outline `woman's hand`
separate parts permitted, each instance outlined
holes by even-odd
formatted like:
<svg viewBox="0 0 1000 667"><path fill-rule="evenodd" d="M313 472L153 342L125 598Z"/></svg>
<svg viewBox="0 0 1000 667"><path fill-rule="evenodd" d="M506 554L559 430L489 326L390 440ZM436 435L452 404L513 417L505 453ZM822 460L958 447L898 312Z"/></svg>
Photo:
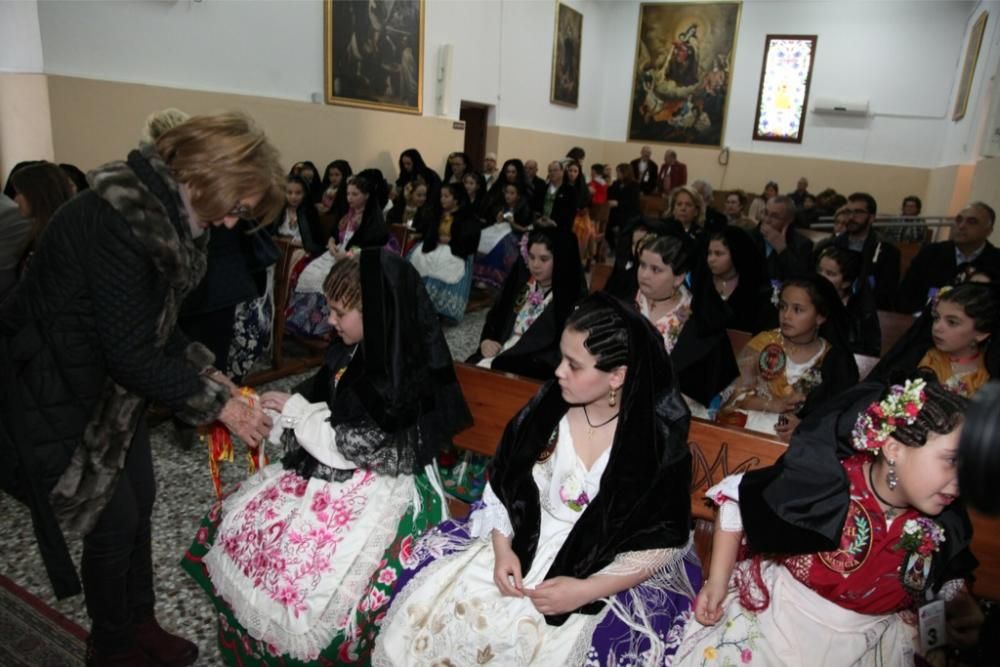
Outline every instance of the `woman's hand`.
<svg viewBox="0 0 1000 667"><path fill-rule="evenodd" d="M723 583L716 584L714 579L709 579L704 584L696 599L694 613L696 620L703 625L709 626L717 623L721 620L723 613L722 605L727 593L727 582L723 579L717 580Z"/></svg>
<svg viewBox="0 0 1000 667"><path fill-rule="evenodd" d="M519 559L510 546L508 538L501 535L494 531L492 542L495 556L494 577L494 582L502 596L509 597L523 597L521 565Z"/></svg>
<svg viewBox="0 0 1000 667"><path fill-rule="evenodd" d="M537 611L545 615L562 614L571 612L592 601L589 596L585 580L570 577L560 576L543 581L533 589L525 589L524 594L531 599Z"/></svg>
<svg viewBox="0 0 1000 667"><path fill-rule="evenodd" d="M496 356L503 347L498 342L488 339L483 341L480 346L480 350L484 358L491 358Z"/></svg>
<svg viewBox="0 0 1000 667"><path fill-rule="evenodd" d="M225 425L227 429L249 445L257 446L269 435L272 424L271 419L263 412L261 407L252 405L247 399L234 395L225 405L218 419Z"/></svg>
<svg viewBox="0 0 1000 667"><path fill-rule="evenodd" d="M262 409L268 409L273 410L279 413L283 411L284 406L290 397L290 394L282 392L273 391L271 392L266 392L261 395L260 401Z"/></svg>
<svg viewBox="0 0 1000 667"><path fill-rule="evenodd" d="M793 412L787 412L781 414L774 427L777 436L784 441L789 441L793 433L801 421Z"/></svg>
<svg viewBox="0 0 1000 667"><path fill-rule="evenodd" d="M339 247L336 242L333 238L329 239L327 244L327 248L329 252L335 259L339 261L348 256L347 252Z"/></svg>

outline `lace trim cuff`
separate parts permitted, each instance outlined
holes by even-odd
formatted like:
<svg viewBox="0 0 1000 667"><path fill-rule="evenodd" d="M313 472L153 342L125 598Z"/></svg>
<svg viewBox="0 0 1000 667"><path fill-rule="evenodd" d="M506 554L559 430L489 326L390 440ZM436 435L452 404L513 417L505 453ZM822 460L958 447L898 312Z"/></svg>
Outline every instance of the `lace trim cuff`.
<svg viewBox="0 0 1000 667"><path fill-rule="evenodd" d="M470 517L470 535L474 538L489 538L494 529L507 537L512 537L514 533L506 507L502 504L488 483L482 498L483 506Z"/></svg>
<svg viewBox="0 0 1000 667"><path fill-rule="evenodd" d="M710 488L705 495L719 507L719 513L720 527L727 532L742 532L743 528L739 505L739 487L744 473L726 476L722 481Z"/></svg>

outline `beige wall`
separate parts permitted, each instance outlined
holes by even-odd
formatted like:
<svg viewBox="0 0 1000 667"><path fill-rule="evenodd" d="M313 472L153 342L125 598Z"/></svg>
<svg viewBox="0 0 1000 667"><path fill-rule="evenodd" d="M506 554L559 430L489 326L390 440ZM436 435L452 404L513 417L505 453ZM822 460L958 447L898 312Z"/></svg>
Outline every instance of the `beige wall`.
<svg viewBox="0 0 1000 667"><path fill-rule="evenodd" d="M265 98L56 76L26 75L0 75L0 156L6 172L15 160L54 156L58 161L75 163L85 169L124 156L137 141L147 114L172 105L193 114L239 109L255 117L281 151L286 163L309 158L320 166L337 157L349 160L356 170L372 166L382 169L390 180L394 179L399 151L412 146L421 151L430 166L440 171L449 152L462 149L464 133L451 127L453 120ZM757 193L768 179L775 179L784 191L791 190L800 175L808 176L812 192L830 186L845 194L859 189L873 193L885 213L896 212L903 197L915 193L925 201L924 212L929 215L950 215L969 199L983 199L1000 209L1000 160L981 160L978 165L957 165L928 169L740 152L730 153L728 165L719 165L719 150L678 146L679 158L688 165L690 178L706 178L717 190L740 188ZM640 143L620 142L492 125L487 132L488 150L496 150L500 161L514 157L539 160L543 175L545 162L564 156L573 145L585 148L588 164L627 162L639 155ZM662 160L663 146L654 149L654 158Z"/></svg>
<svg viewBox="0 0 1000 667"><path fill-rule="evenodd" d="M5 179L11 168L18 162L26 160L45 159L51 160L55 157L50 119L50 105L46 77L39 74L18 74L0 73L0 179Z"/></svg>
<svg viewBox="0 0 1000 667"><path fill-rule="evenodd" d="M430 166L440 171L449 152L462 149L464 133L452 128L453 120L258 97L216 93L56 76L49 76L49 86L52 114L52 132L56 155L60 161L75 163L85 169L116 159L122 159L138 141L146 117L153 111L173 106L192 114L226 110L241 110L254 118L278 147L287 166L298 160L313 160L321 170L332 159L347 159L355 170L371 167L380 168L390 180L395 178L399 153L406 148L417 147Z"/></svg>

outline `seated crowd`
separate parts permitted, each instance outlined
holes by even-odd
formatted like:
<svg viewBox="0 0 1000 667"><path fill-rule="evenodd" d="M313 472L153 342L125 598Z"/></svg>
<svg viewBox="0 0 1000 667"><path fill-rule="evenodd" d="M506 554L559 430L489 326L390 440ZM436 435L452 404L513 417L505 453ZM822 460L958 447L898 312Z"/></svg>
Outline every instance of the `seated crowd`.
<svg viewBox="0 0 1000 667"><path fill-rule="evenodd" d="M1000 351L992 341L1000 323L1000 252L989 241L996 214L985 202L972 202L956 215L948 240L930 243L916 197L906 197L899 225L876 227L877 201L868 192L811 194L805 177L786 195L772 181L754 198L739 190L715 193L668 149L660 166L645 146L632 162L586 167L581 148L548 163L544 180L536 160L487 158L479 171L464 152L451 153L440 176L414 148L399 154L397 178L336 158L321 172L309 161L296 162L284 180L284 204L275 218L211 229L205 282L181 305L178 326L213 351L218 369L238 379L248 374L269 343L272 326L320 342L326 354L314 375L289 392L265 392L259 405L274 418L269 440L284 447L282 457L234 489L209 510L182 563L218 611L220 649L231 664L515 665L906 664L925 659L916 612L930 600L944 602L951 646L974 647L982 615L972 593L972 529L960 498L954 457L971 397L1000 371ZM476 416L461 391L442 327L461 323L475 293L489 308L470 364L543 382L506 426L467 518L450 517L438 470L443 453ZM0 204L0 304L13 304L32 272L48 221L88 182L70 165L35 162L16 166ZM692 539L692 458L687 439L694 417L790 444L776 464L726 476L704 494L717 508L710 561L701 562ZM908 326L886 346L882 320L903 317ZM287 276L274 276L278 252L285 252ZM920 245L906 269L899 247ZM811 227L833 220L826 239ZM607 282L595 281L606 253ZM279 281L288 298L273 298Z"/></svg>

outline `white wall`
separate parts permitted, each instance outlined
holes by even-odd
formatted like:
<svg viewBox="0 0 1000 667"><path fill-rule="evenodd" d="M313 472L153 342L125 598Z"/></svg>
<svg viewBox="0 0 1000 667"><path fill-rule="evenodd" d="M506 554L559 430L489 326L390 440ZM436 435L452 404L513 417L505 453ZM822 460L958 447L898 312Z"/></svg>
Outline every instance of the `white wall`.
<svg viewBox="0 0 1000 667"><path fill-rule="evenodd" d="M744 0L724 142L737 151L928 167L972 160L986 62L1000 22L1000 2L963 0ZM323 89L323 9L320 0L159 0L142 2L42 0L37 8L46 73L302 100ZM639 0L567 0L584 14L580 104L574 109L549 103L555 0L426 0L424 58L424 115L435 115L437 52L442 43L455 45L448 117L457 117L460 99L496 105L496 125L620 141L626 140ZM802 145L753 142L751 136L764 42L767 33L819 34L811 96L869 99L874 116L866 120L834 120L808 112ZM953 125L949 116L968 23L978 5L992 9L967 121Z"/></svg>
<svg viewBox="0 0 1000 667"><path fill-rule="evenodd" d="M13 2L0 2L0 72L27 73L41 73L43 69L43 54L37 2L33 0L20 0Z"/></svg>

